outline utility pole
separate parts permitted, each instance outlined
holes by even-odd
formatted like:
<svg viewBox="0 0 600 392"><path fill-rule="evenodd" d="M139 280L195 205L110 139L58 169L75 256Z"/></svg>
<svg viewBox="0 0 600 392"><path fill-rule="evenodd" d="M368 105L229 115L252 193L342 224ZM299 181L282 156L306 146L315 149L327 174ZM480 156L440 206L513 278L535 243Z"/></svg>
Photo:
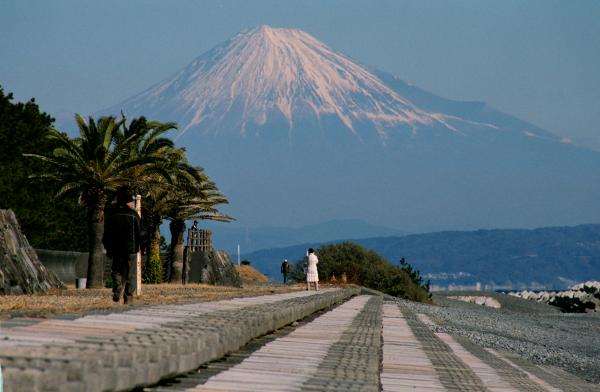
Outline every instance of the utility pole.
<svg viewBox="0 0 600 392"><path fill-rule="evenodd" d="M237 261L239 267L240 264L240 246L238 243L237 248Z"/></svg>
<svg viewBox="0 0 600 392"><path fill-rule="evenodd" d="M136 283L135 296L141 296L142 279L142 259L141 250L137 253L136 268ZM138 215L141 219L141 204L142 196L138 194L136 197L135 205L135 209Z"/></svg>

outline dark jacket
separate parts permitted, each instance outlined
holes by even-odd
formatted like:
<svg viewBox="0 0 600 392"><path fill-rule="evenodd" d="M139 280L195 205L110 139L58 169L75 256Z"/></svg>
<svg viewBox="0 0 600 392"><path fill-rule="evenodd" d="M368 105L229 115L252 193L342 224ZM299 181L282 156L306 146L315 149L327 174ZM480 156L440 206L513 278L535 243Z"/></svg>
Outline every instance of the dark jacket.
<svg viewBox="0 0 600 392"><path fill-rule="evenodd" d="M126 205L121 205L106 213L103 241L108 256L111 257L116 254L121 255L137 253L140 249L143 235L140 218L135 210L131 209Z"/></svg>

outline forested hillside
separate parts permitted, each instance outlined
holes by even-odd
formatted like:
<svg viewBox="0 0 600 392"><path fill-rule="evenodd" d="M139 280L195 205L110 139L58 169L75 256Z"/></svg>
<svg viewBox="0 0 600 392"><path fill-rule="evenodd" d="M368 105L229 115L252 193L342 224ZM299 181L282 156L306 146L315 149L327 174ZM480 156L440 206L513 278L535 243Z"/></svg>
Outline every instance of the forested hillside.
<svg viewBox="0 0 600 392"><path fill-rule="evenodd" d="M431 280L432 287L454 285L469 286L479 282L483 288L495 289L500 288L563 288L573 283L593 279L600 279L600 225L591 224L572 227L554 227L529 230L500 230L454 231L410 235L398 237L383 237L352 240L396 263L404 256L427 279ZM279 264L283 258L293 259L302 256L308 246L316 246L320 244L308 244L290 247L258 251L244 256L265 274L277 279Z"/></svg>

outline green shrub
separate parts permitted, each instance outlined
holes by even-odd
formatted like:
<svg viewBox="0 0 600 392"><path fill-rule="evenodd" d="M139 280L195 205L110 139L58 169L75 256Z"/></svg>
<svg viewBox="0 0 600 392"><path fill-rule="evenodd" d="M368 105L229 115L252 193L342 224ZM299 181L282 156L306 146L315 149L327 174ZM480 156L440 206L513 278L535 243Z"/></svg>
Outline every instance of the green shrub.
<svg viewBox="0 0 600 392"><path fill-rule="evenodd" d="M162 261L159 254L155 254L150 258L145 260L142 270L142 282L145 284L155 284L162 283L163 279L163 274Z"/></svg>
<svg viewBox="0 0 600 392"><path fill-rule="evenodd" d="M423 302L430 302L429 284L423 284L419 271L414 270L406 260L402 259L399 266L395 266L375 252L364 248L357 244L350 242L337 243L339 244L325 245L315 251L319 259L318 269L320 281L329 281L334 277L346 276L348 283L353 283L384 292L384 293L398 297ZM293 280L304 281L304 259L296 262L292 274Z"/></svg>

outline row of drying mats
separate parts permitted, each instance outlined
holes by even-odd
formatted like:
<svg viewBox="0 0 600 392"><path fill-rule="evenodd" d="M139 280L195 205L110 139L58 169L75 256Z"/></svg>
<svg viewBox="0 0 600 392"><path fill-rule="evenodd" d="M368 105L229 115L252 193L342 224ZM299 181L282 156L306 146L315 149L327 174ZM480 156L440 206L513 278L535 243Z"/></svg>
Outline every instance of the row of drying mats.
<svg viewBox="0 0 600 392"><path fill-rule="evenodd" d="M328 289L317 292L297 292L249 298L181 305L135 308L125 312L93 315L71 319L36 321L15 319L0 324L0 356L5 378L4 391L83 391L126 390L131 385L141 386L163 379L160 383L142 388L148 391L492 391L600 391L600 387L588 384L560 370L535 365L508 353L481 347L463 338L436 332L436 320L424 313L417 313L404 302L348 290ZM164 381L165 377L181 373L186 375ZM297 323L292 321L309 316L307 321Z"/></svg>
<svg viewBox="0 0 600 392"><path fill-rule="evenodd" d="M600 391L600 387L585 383L559 370L534 365L512 355L477 346L464 339L454 338L447 334L434 332L436 324L428 315L415 313L404 307L402 301L384 301L381 296L360 295L301 326L277 333L249 350L240 350L238 357L228 361L217 361L185 376L146 390L160 392L193 391L215 392L220 391L333 391L523 391Z"/></svg>

